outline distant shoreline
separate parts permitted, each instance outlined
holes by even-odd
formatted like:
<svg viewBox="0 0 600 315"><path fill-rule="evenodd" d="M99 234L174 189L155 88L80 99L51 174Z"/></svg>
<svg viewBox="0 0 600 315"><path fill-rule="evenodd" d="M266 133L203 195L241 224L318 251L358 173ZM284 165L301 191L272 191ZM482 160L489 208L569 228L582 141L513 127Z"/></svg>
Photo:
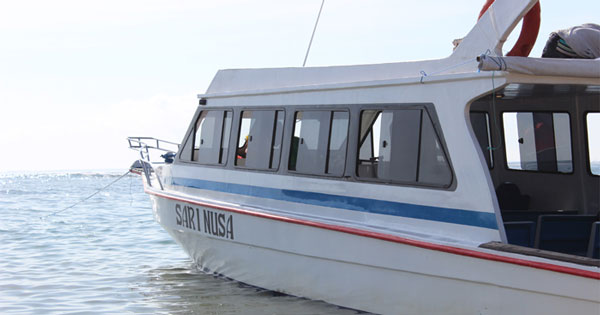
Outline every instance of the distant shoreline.
<svg viewBox="0 0 600 315"><path fill-rule="evenodd" d="M120 175L127 171L126 167L121 169L83 169L61 170L28 170L6 171L0 171L0 177L17 176L42 175L88 175Z"/></svg>

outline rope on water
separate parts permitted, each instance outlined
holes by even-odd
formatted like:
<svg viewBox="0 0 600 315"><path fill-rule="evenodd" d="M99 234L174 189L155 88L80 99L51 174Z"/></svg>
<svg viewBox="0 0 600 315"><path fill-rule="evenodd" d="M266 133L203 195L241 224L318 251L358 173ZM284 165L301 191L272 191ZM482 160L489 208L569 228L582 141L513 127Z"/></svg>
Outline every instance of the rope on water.
<svg viewBox="0 0 600 315"><path fill-rule="evenodd" d="M52 216L67 210L76 206L88 200L100 192L104 190L117 182L126 176L131 172L129 170L107 185L101 188L92 194L85 198L67 207L60 210L54 212L48 215L41 217L40 218L40 219L44 219L50 216Z"/></svg>

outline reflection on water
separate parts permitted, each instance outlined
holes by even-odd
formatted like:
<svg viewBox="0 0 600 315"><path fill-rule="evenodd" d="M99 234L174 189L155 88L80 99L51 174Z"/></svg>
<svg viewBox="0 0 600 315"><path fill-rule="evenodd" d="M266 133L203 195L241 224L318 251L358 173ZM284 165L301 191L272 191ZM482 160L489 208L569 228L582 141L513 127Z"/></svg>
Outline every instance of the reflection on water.
<svg viewBox="0 0 600 315"><path fill-rule="evenodd" d="M336 306L321 302L302 299L265 290L247 285L218 276L204 273L196 269L191 263L187 268L178 267L168 268L160 268L149 271L147 282L142 284L137 288L144 297L146 302L162 312L168 313L232 314L357 314L357 311L340 308Z"/></svg>
<svg viewBox="0 0 600 315"><path fill-rule="evenodd" d="M30 174L0 176L0 314L87 313L232 314L357 314L354 310L343 309L329 304L283 295L242 284L225 278L204 273L196 268L184 252L153 219L150 202L143 192L139 177L127 177L82 204L56 215L49 215L88 196L115 179L119 174Z"/></svg>

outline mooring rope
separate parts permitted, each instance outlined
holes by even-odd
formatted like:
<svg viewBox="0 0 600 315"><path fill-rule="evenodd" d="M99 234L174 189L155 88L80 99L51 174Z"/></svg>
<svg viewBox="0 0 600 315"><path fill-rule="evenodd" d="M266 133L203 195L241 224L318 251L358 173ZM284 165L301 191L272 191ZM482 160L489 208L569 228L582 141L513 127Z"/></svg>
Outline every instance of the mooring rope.
<svg viewBox="0 0 600 315"><path fill-rule="evenodd" d="M48 215L41 217L40 218L40 219L44 219L50 216L52 216L67 210L76 206L88 200L100 192L104 190L117 182L121 179L128 175L130 172L129 170L107 185L101 188L95 192L83 199L67 207L60 210L54 212Z"/></svg>

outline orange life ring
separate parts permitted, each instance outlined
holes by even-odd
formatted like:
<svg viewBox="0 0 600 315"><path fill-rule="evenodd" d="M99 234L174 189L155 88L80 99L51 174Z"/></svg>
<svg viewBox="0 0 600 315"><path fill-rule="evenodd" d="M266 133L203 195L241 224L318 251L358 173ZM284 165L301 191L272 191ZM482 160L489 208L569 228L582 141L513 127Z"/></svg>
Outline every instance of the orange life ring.
<svg viewBox="0 0 600 315"><path fill-rule="evenodd" d="M529 11L524 17L520 34L514 46L506 55L509 56L520 56L527 57L531 51L534 45L538 35L540 26L540 5L539 0ZM478 19L485 13L494 0L487 0L480 13Z"/></svg>

